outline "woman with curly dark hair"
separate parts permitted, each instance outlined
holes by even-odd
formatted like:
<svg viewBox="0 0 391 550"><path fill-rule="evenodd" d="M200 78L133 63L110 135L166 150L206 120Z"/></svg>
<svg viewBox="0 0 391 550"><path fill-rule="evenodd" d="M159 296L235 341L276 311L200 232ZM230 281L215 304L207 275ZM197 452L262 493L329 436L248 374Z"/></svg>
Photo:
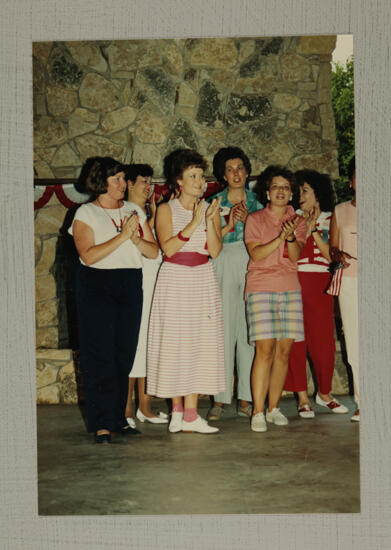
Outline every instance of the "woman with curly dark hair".
<svg viewBox="0 0 391 550"><path fill-rule="evenodd" d="M254 348L248 342L248 332L246 320L244 296L245 275L249 258L244 242L244 227L248 214L262 208L262 204L258 202L255 194L245 188L251 172L251 164L246 154L239 147L227 147L219 150L213 160L214 175L225 188L214 197L221 197L221 206L220 210L223 242L223 249L217 259L213 262L219 282L223 304L224 328L224 341L226 380L226 388L215 397L214 405L209 412L208 420L219 420L224 412L224 404L231 404L234 367L236 363L238 381L237 385L238 415L251 417L252 412L252 401L250 379L251 368L254 355Z"/></svg>
<svg viewBox="0 0 391 550"><path fill-rule="evenodd" d="M282 426L288 424L288 420L281 412L278 407L288 368L289 355L293 342L303 340L304 336L301 291L297 273L297 262L306 238L306 224L304 219L296 214L290 203L295 189L295 182L293 173L281 166L268 167L261 175L256 188L259 202L266 199L267 203L265 208L249 215L245 229L245 241L250 256L245 289L247 316L249 328L249 341L255 345L255 356L251 376L251 384L254 406L250 429L257 432L267 431L267 422ZM264 410L266 398L268 398L268 408L265 419Z"/></svg>
<svg viewBox="0 0 391 550"><path fill-rule="evenodd" d="M313 170L302 170L295 173L296 180L300 188L299 212L307 221L307 239L298 261L298 273L302 291L305 341L293 343L290 356L288 373L284 388L289 391L298 392L298 415L303 418L313 418L314 414L310 402L307 391L306 360L307 352L311 358L314 368L318 391L316 397L316 403L334 413L346 413L348 409L337 401L331 394L335 352L334 329L334 298L325 292L330 276L328 268L330 260L329 249L329 233L331 217L335 202L335 195L330 177Z"/></svg>
<svg viewBox="0 0 391 550"><path fill-rule="evenodd" d="M148 336L147 365L147 394L165 398L171 398L173 406L169 429L170 433L181 432L214 433L218 431L197 414L198 394L214 395L225 388L223 328L221 297L215 272L209 257L216 258L222 248L219 207L220 200L215 200L209 205L199 198L204 194L206 161L196 151L181 149L171 156L169 182L173 193L179 192L179 196L158 206L156 218L156 232L164 257L157 279L152 304Z"/></svg>

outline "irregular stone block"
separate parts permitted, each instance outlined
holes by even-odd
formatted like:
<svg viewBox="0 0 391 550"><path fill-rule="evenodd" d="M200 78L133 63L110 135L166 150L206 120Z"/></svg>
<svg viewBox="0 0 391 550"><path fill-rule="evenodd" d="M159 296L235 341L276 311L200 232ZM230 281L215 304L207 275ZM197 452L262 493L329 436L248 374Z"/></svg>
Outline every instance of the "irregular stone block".
<svg viewBox="0 0 391 550"><path fill-rule="evenodd" d="M166 60L166 66L170 73L174 75L181 75L183 71L183 62L182 55L179 49L175 44L171 44L168 48L165 54Z"/></svg>
<svg viewBox="0 0 391 550"><path fill-rule="evenodd" d="M110 82L100 75L95 73L88 73L82 82L79 91L80 102L82 106L88 108L96 110L100 112L106 113L115 109L118 105L118 100L119 94L117 89Z"/></svg>
<svg viewBox="0 0 391 550"><path fill-rule="evenodd" d="M45 72L44 68L40 62L33 56L33 92L38 93L44 94L46 82L45 77Z"/></svg>
<svg viewBox="0 0 391 550"><path fill-rule="evenodd" d="M320 66L320 70L318 80L318 93L317 100L319 104L324 103L330 103L331 99L331 85L330 87L331 79L331 75L332 71L330 63L322 63Z"/></svg>
<svg viewBox="0 0 391 550"><path fill-rule="evenodd" d="M35 310L36 324L38 328L54 326L58 325L58 303L57 299L47 301L43 302L37 302Z"/></svg>
<svg viewBox="0 0 391 550"><path fill-rule="evenodd" d="M60 385L57 383L38 389L37 390L37 405L60 404Z"/></svg>
<svg viewBox="0 0 391 550"><path fill-rule="evenodd" d="M62 226L64 222L65 217L67 213L67 208L62 205L58 206L48 206L39 210L36 216L35 223L35 234L42 235L57 234Z"/></svg>
<svg viewBox="0 0 391 550"><path fill-rule="evenodd" d="M60 179L76 179L78 172L79 168L69 167L53 167L53 170L55 178Z"/></svg>
<svg viewBox="0 0 391 550"><path fill-rule="evenodd" d="M83 71L79 68L77 64L73 63L71 59L67 59L64 53L59 49L52 52L49 69L52 79L57 83L66 87L74 88L78 88L83 76Z"/></svg>
<svg viewBox="0 0 391 550"><path fill-rule="evenodd" d="M42 250L42 245L41 238L38 236L34 236L34 250L35 264L37 264L41 256Z"/></svg>
<svg viewBox="0 0 391 550"><path fill-rule="evenodd" d="M297 48L297 53L302 54L331 54L335 48L336 42L336 35L324 35L322 36L301 36Z"/></svg>
<svg viewBox="0 0 391 550"><path fill-rule="evenodd" d="M337 150L327 152L318 154L306 154L295 157L292 161L290 167L294 171L306 169L313 169L323 173L328 173L334 179L339 176L338 163L338 154Z"/></svg>
<svg viewBox="0 0 391 550"><path fill-rule="evenodd" d="M36 378L36 382L37 388L45 387L56 382L58 374L60 368L58 365L54 365L49 363L39 363L37 366Z"/></svg>
<svg viewBox="0 0 391 550"><path fill-rule="evenodd" d="M92 132L98 127L99 121L99 113L95 113L83 108L78 108L70 115L68 123L68 134L70 139L76 136Z"/></svg>
<svg viewBox="0 0 391 550"><path fill-rule="evenodd" d="M184 75L184 81L186 82L193 87L193 89L197 90L199 86L199 71L193 68L189 68L191 69L187 69Z"/></svg>
<svg viewBox="0 0 391 550"><path fill-rule="evenodd" d="M199 101L198 110L196 116L196 120L201 124L205 124L208 126L213 126L216 120L221 119L221 111L220 113L221 102L218 90L211 81L205 81L202 85L199 91Z"/></svg>
<svg viewBox="0 0 391 550"><path fill-rule="evenodd" d="M131 95L132 83L130 80L126 82L125 83L120 93L120 100L123 105L127 105L129 102Z"/></svg>
<svg viewBox="0 0 391 550"><path fill-rule="evenodd" d="M319 136L313 132L305 130L296 130L291 132L290 139L290 143L292 143L295 149L299 153L321 153L321 142Z"/></svg>
<svg viewBox="0 0 391 550"><path fill-rule="evenodd" d="M42 249L40 258L38 263L36 267L36 274L38 275L48 273L53 265L55 259L57 240L57 236L48 239L44 239L42 243Z"/></svg>
<svg viewBox="0 0 391 550"><path fill-rule="evenodd" d="M220 70L211 71L211 78L216 87L221 88L225 90L231 90L234 84L236 75L232 71Z"/></svg>
<svg viewBox="0 0 391 550"><path fill-rule="evenodd" d="M282 76L284 80L293 81L305 81L310 79L312 75L311 65L307 59L291 51L289 51L281 57Z"/></svg>
<svg viewBox="0 0 391 550"><path fill-rule="evenodd" d="M186 84L182 82L179 89L178 101L179 105L185 106L192 107L195 105L196 101L196 97L194 92L191 88L191 87Z"/></svg>
<svg viewBox="0 0 391 550"><path fill-rule="evenodd" d="M197 138L190 124L186 120L182 119L178 119L172 126L167 140L166 147L166 154L167 154L178 148L188 148L197 150L198 146ZM162 166L159 171L160 173L162 170Z"/></svg>
<svg viewBox="0 0 391 550"><path fill-rule="evenodd" d="M32 47L33 56L37 58L45 66L47 62L50 54L53 43L51 42L33 42Z"/></svg>
<svg viewBox="0 0 391 550"><path fill-rule="evenodd" d="M138 68L139 53L138 52L140 41L114 41L106 48L106 52L111 72L115 73L119 71L130 71Z"/></svg>
<svg viewBox="0 0 391 550"><path fill-rule="evenodd" d="M68 362L72 361L73 353L71 349L36 349L36 356L37 360L44 361L55 361Z"/></svg>
<svg viewBox="0 0 391 550"><path fill-rule="evenodd" d="M80 158L71 148L68 144L64 144L58 148L51 162L52 167L67 166L77 166L81 164Z"/></svg>
<svg viewBox="0 0 391 550"><path fill-rule="evenodd" d="M270 114L272 109L269 99L267 97L261 96L243 95L231 94L228 103L226 114L226 122L228 126L236 125L236 124L253 121L266 116Z"/></svg>
<svg viewBox="0 0 391 550"><path fill-rule="evenodd" d="M270 143L263 146L259 153L259 161L262 163L263 169L272 164L279 164L285 166L289 163L293 156L293 151L286 142L278 139L275 139Z"/></svg>
<svg viewBox="0 0 391 550"><path fill-rule="evenodd" d="M56 286L54 278L51 274L46 274L48 275L39 276L35 278L35 297L36 301L47 300L54 298L56 298Z"/></svg>
<svg viewBox="0 0 391 550"><path fill-rule="evenodd" d="M137 111L131 107L126 106L109 113L104 117L101 123L101 126L104 133L107 134L113 133L123 129L130 125L135 119L137 114Z"/></svg>
<svg viewBox="0 0 391 550"><path fill-rule="evenodd" d="M98 45L88 41L74 41L65 43L70 53L77 63L91 68L102 73L106 72L107 68L107 64Z"/></svg>
<svg viewBox="0 0 391 550"><path fill-rule="evenodd" d="M35 152L39 158L47 163L50 163L56 151L56 147L52 147L48 148L38 149Z"/></svg>
<svg viewBox="0 0 391 550"><path fill-rule="evenodd" d="M36 328L36 348L51 348L55 349L58 348L58 327L49 327L47 328Z"/></svg>
<svg viewBox="0 0 391 550"><path fill-rule="evenodd" d="M136 136L142 143L164 143L166 139L169 126L168 120L155 110L146 108L142 110L141 115L137 122Z"/></svg>
<svg viewBox="0 0 391 550"><path fill-rule="evenodd" d="M81 159L83 163L87 158L94 156L109 156L121 161L124 151L123 147L113 143L108 139L104 137L91 134L86 135L75 138L76 144L79 151Z"/></svg>
<svg viewBox="0 0 391 550"><path fill-rule="evenodd" d="M273 99L273 106L274 108L285 112L289 112L294 110L298 108L301 102L299 98L291 94L285 93L276 93Z"/></svg>
<svg viewBox="0 0 391 550"><path fill-rule="evenodd" d="M45 96L44 93L35 93L34 96L34 101L33 105L34 111L34 115L37 116L47 115L46 102Z"/></svg>
<svg viewBox="0 0 391 550"><path fill-rule="evenodd" d="M295 129L301 128L303 117L303 113L299 111L290 112L287 123L288 128L297 128Z"/></svg>
<svg viewBox="0 0 391 550"><path fill-rule="evenodd" d="M59 121L47 116L42 116L34 121L34 147L45 147L62 144L66 141L67 137L66 131L64 125Z"/></svg>
<svg viewBox="0 0 391 550"><path fill-rule="evenodd" d="M51 114L56 117L68 117L76 107L78 103L78 97L76 92L72 90L66 89L59 87L49 87L48 85L46 92L46 97L47 101L48 109Z"/></svg>
<svg viewBox="0 0 391 550"><path fill-rule="evenodd" d="M234 67L238 59L238 52L233 39L216 38L214 39L197 39L192 42L190 50L189 60L189 64L195 66L206 66L212 68L217 68L228 69Z"/></svg>
<svg viewBox="0 0 391 550"><path fill-rule="evenodd" d="M322 104L319 106L320 116L322 127L322 139L325 140L336 141L335 123L334 118L334 113L331 105L327 103L328 104Z"/></svg>
<svg viewBox="0 0 391 550"><path fill-rule="evenodd" d="M49 179L54 178L54 175L50 167L46 162L39 160L34 162L34 171L35 177L40 178Z"/></svg>
<svg viewBox="0 0 391 550"><path fill-rule="evenodd" d="M163 56L166 52L167 46L167 40L143 40L140 44L138 52L139 58L139 62L138 66L139 68L143 67L161 65L163 62Z"/></svg>
<svg viewBox="0 0 391 550"><path fill-rule="evenodd" d="M77 387L74 362L71 361L64 366L60 368L58 375L59 379L61 383L60 398L62 403L67 404L76 404L78 401Z"/></svg>
<svg viewBox="0 0 391 550"><path fill-rule="evenodd" d="M239 61L242 62L246 59L253 55L255 48L255 41L252 39L248 40L240 40L239 51Z"/></svg>
<svg viewBox="0 0 391 550"><path fill-rule="evenodd" d="M121 146L126 149L126 148L131 147L131 136L127 130L125 130L111 135L110 138L112 142Z"/></svg>
<svg viewBox="0 0 391 550"><path fill-rule="evenodd" d="M162 68L147 67L137 73L137 86L142 92L146 96L167 115L173 114L176 94L176 88L172 79Z"/></svg>

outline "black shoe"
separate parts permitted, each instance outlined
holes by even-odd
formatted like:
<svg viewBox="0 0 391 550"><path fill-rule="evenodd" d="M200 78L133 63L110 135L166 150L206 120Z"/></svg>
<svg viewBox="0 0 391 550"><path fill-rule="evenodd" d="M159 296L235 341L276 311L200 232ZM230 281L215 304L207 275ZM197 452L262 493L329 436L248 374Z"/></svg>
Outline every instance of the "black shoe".
<svg viewBox="0 0 391 550"><path fill-rule="evenodd" d="M106 433L102 433L104 434L95 434L95 443L100 444L107 444L111 443L111 435Z"/></svg>
<svg viewBox="0 0 391 550"><path fill-rule="evenodd" d="M131 427L128 425L129 426L125 426L120 429L120 433L123 435L138 435L142 433L140 431L136 429Z"/></svg>

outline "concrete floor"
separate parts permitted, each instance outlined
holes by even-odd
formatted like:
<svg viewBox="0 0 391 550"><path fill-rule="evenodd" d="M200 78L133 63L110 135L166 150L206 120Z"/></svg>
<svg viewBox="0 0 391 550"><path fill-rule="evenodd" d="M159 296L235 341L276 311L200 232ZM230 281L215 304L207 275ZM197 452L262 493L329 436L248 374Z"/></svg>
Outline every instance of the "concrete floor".
<svg viewBox="0 0 391 550"><path fill-rule="evenodd" d="M168 434L166 425L138 424L143 435L131 437L115 436L112 444L104 446L93 444L92 436L86 433L79 406L38 406L38 452L39 514L44 515L71 515L136 514L141 515L176 514L356 513L360 511L359 453L359 423L350 423L350 414L336 415L314 404L316 419L308 420L300 419L296 413L296 401L292 398L283 398L280 409L289 417L289 425L285 427L270 425L266 433L252 433L247 419L237 417L233 406L227 409L221 421L214 424L222 428L218 434ZM353 414L355 408L352 397L343 397L339 400L347 405ZM165 401L155 399L152 404L154 409L166 410ZM201 416L206 416L209 400L203 399L200 403Z"/></svg>

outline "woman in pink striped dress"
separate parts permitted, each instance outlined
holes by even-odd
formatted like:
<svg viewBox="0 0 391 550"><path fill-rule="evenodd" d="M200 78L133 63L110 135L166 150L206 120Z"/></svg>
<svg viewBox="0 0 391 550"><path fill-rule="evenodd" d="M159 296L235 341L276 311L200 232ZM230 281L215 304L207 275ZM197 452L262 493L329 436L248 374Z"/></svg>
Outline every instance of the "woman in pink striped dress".
<svg viewBox="0 0 391 550"><path fill-rule="evenodd" d="M169 429L172 433L182 431L187 432L214 433L219 429L210 427L197 413L198 394L215 395L225 387L224 352L222 306L218 283L213 266L209 259L217 257L222 247L219 207L220 200L215 200L209 205L198 198L204 193L206 161L196 152L191 150L179 150L172 156L171 173L171 183L174 192L179 190L179 196L157 208L156 231L164 257L158 276L152 305L148 337L147 374L147 394L172 399L173 407Z"/></svg>

